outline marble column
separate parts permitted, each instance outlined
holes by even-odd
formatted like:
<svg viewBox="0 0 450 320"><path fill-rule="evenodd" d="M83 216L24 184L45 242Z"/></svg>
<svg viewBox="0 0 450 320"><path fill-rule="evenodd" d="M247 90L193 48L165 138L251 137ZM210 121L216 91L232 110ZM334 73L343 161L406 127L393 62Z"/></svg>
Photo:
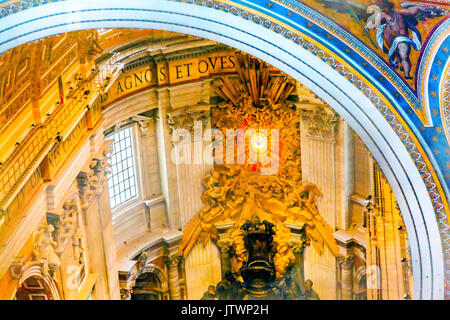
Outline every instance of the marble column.
<svg viewBox="0 0 450 320"><path fill-rule="evenodd" d="M170 296L171 300L181 300L181 293L180 282L179 271L178 267L181 260L181 255L177 253L170 256L166 256L165 261L168 268L168 281Z"/></svg>
<svg viewBox="0 0 450 320"><path fill-rule="evenodd" d="M224 279L227 272L231 270L230 251L233 244L233 241L230 239L222 239L217 241L217 246L219 247L220 253L221 265L222 279Z"/></svg>
<svg viewBox="0 0 450 320"><path fill-rule="evenodd" d="M353 300L353 277L354 261L355 259L353 255L347 256L339 256L337 259L340 268L341 280L341 300Z"/></svg>

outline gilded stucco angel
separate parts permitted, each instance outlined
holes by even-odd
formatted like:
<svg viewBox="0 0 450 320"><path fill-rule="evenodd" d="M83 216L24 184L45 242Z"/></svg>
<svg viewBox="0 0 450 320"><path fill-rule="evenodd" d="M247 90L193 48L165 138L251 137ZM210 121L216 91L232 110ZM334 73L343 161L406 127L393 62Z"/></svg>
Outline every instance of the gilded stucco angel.
<svg viewBox="0 0 450 320"><path fill-rule="evenodd" d="M231 187L226 179L225 172L224 170L215 170L212 174L208 175L203 178L203 183L205 190L200 198L205 205L198 214L193 217L186 226L184 233L190 237L184 237L180 247L181 251L186 255L197 241L199 241L206 244L210 238L215 239L216 230L215 229L214 223L222 219L226 219L224 214L231 211L231 216L236 210L232 204L227 205L227 199L229 191ZM236 196L234 201L237 201Z"/></svg>
<svg viewBox="0 0 450 320"><path fill-rule="evenodd" d="M276 176L264 176L244 170L234 170L232 166L223 165L205 178L204 182L205 190L202 196L202 200L205 204L198 214L191 219L184 231L184 235L180 245L180 250L186 257L194 245L199 242L205 245L208 240L217 240L217 231L215 227L215 223L227 221L235 221L238 228L232 232L231 237L234 241L236 254L238 263L244 261L245 253L238 237L242 236L239 226L245 225L246 221L252 221L257 217L262 221L266 220L274 224L277 231L275 237L277 245L277 253L275 259L275 264L278 275L283 274L286 269L293 261L294 257L289 246L289 231L285 225L287 223L300 224L304 226L306 236L320 254L327 245L334 255L338 253L338 248L332 235L333 231L326 221L320 216L316 204L316 197L321 196L320 191L312 184L303 185L297 181L284 179Z"/></svg>
<svg viewBox="0 0 450 320"><path fill-rule="evenodd" d="M332 235L333 231L329 225L319 213L316 203L316 197L323 196L316 186L311 184L305 184L305 185L293 183L292 181L285 180L280 183L282 195L281 200L274 194L262 194L257 196L256 211L270 221L274 221L277 225L287 223L300 223L304 224L305 231L307 236L320 255L324 249L324 245L327 245L334 255L339 252Z"/></svg>
<svg viewBox="0 0 450 320"><path fill-rule="evenodd" d="M378 0L374 3L368 6L356 2L340 0L317 0L330 8L345 13L350 14L355 21L360 24L369 40L374 44L369 32L369 30L376 30L376 45L388 55L388 60L392 67L402 69L406 79L412 79L411 74L411 64L410 57L411 47L416 50L421 50L422 46L422 38L420 33L417 28L418 23L431 18L440 17L445 15L449 12L436 5L420 4L408 2L401 2L401 8L395 8L394 3L388 0Z"/></svg>

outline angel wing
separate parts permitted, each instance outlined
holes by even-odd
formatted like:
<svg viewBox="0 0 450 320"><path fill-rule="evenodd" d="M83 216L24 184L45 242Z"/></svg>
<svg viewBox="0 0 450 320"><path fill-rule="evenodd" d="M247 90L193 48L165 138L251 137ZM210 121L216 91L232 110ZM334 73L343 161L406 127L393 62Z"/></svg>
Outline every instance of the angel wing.
<svg viewBox="0 0 450 320"><path fill-rule="evenodd" d="M358 3L352 1L338 0L316 0L321 3L327 7L341 13L345 13L350 15L361 27L363 32L372 44L376 47L376 45L370 36L370 34L365 25L368 19L371 15L370 11L368 6Z"/></svg>

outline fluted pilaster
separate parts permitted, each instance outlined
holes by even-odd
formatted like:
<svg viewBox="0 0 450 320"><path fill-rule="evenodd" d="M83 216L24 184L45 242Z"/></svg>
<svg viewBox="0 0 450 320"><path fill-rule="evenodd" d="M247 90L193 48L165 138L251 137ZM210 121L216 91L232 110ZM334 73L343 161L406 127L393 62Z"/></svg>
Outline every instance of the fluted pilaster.
<svg viewBox="0 0 450 320"><path fill-rule="evenodd" d="M179 202L180 220L182 229L190 220L203 206L201 199L203 191L202 180L204 176L212 171L213 165L205 162L203 158L203 152L204 146L209 143L203 140L204 131L210 128L210 108L207 104L202 106L189 107L174 111L168 114L167 123L170 135L175 134L172 138L172 147L176 155L180 155L180 161L175 164L177 180ZM220 280L220 269L221 259L217 248L210 241L205 247L201 244L195 244L185 261L188 299L199 299L204 290L210 285L216 283ZM177 130L181 130L177 134Z"/></svg>
<svg viewBox="0 0 450 320"><path fill-rule="evenodd" d="M203 158L204 143L203 138L203 132L210 127L210 113L209 106L199 106L170 113L167 120L169 131L172 136L173 150L175 154L180 156L180 161L175 164L176 170L179 193L179 201L181 226L184 227L195 214L202 208L201 195L203 191L201 182L203 177L213 169L213 165L206 163ZM180 137L178 137L177 130L180 130ZM189 140L183 140L182 138L189 138Z"/></svg>
<svg viewBox="0 0 450 320"><path fill-rule="evenodd" d="M336 159L336 134L338 117L330 108L326 108L324 105L312 104L303 104L297 106L301 122L301 143L302 165L302 175L304 183L314 183L324 195L317 200L317 206L322 217L330 224L331 228L335 229L338 212L337 210ZM336 299L336 262L334 256L328 248L325 248L323 255L319 255L313 247L309 247L305 249L304 258L305 278L310 279L314 282L315 289L321 298L330 299Z"/></svg>

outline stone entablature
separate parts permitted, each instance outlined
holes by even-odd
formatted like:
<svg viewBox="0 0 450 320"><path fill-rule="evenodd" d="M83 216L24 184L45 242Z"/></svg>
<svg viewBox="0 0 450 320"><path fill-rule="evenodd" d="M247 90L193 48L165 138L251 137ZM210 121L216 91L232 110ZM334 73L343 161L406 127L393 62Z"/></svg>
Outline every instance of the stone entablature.
<svg viewBox="0 0 450 320"><path fill-rule="evenodd" d="M229 73L236 72L236 57L234 51L223 46L218 46L219 50L211 50L216 47L212 46L209 50L199 50L198 48L184 49L175 56L167 54L161 54L155 57L148 54L138 59L138 61L130 62L124 66L122 73L106 92L103 102L103 106L107 107L116 101L150 87L160 87L171 85L186 83L225 73Z"/></svg>

